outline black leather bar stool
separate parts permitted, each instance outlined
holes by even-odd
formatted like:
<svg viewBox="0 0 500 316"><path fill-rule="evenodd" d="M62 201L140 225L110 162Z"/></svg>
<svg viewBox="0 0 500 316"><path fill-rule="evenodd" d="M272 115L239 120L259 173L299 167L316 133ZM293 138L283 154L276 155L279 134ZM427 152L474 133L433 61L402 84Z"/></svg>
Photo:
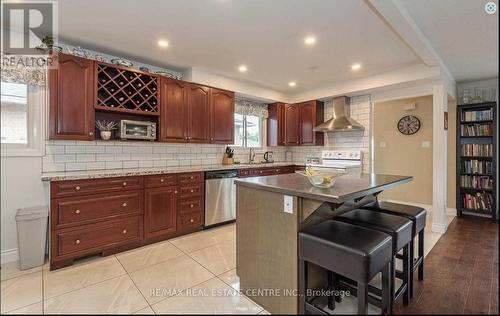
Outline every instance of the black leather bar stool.
<svg viewBox="0 0 500 316"><path fill-rule="evenodd" d="M358 314L368 314L368 284L377 273L382 272L382 314L387 314L390 302L390 292L392 252L392 238L386 233L332 220L327 221L305 228L299 234L299 314L311 313L318 314L327 314L326 312L312 304L308 298L308 264L313 263L336 274L346 277L357 282Z"/></svg>
<svg viewBox="0 0 500 316"><path fill-rule="evenodd" d="M356 209L333 218L335 221L339 221L361 226L367 228L377 230L388 234L392 237L393 247L391 270L391 287L390 314L393 310L394 301L402 295L404 304L408 306L409 300L409 280L411 271L409 250L412 237L412 222L405 218L398 216L376 212L370 210ZM403 282L398 291L395 291L395 260L396 254L402 249L403 251L403 271L402 280ZM376 291L375 287L372 291Z"/></svg>
<svg viewBox="0 0 500 316"><path fill-rule="evenodd" d="M371 204L362 207L362 208L403 217L410 219L413 225L412 232L412 239L410 247L410 256L413 267L413 272L417 270L418 268L418 279L423 281L424 275L424 231L426 224L426 210L420 207L383 201L378 201ZM413 289L414 287L413 274L412 272L410 280L411 283L410 288L410 297L413 297ZM415 239L418 234L418 254L415 260Z"/></svg>

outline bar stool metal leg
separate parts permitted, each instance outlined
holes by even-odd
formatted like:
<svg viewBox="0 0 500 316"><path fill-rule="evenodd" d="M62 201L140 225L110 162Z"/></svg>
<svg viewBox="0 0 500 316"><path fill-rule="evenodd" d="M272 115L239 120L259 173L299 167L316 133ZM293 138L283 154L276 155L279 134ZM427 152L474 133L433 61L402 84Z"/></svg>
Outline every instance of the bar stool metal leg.
<svg viewBox="0 0 500 316"><path fill-rule="evenodd" d="M412 240L410 243L410 263L411 267L410 272L409 285L408 283L410 294L410 298L413 298L414 286L414 272L413 268L415 257L415 244L414 242L415 238L412 238Z"/></svg>
<svg viewBox="0 0 500 316"><path fill-rule="evenodd" d="M407 245L403 247L403 281L405 285L406 283L406 288L403 294L403 302L404 306L409 304L410 294L410 290L409 286L412 285L409 283L410 275L410 271L413 271L413 269L410 265L409 248L410 243L409 245L408 243Z"/></svg>
<svg viewBox="0 0 500 316"><path fill-rule="evenodd" d="M303 260L299 260L299 278L298 282L299 290L299 315L304 315L306 312L306 303L307 299L306 295L307 293L306 291L308 283L308 264L307 262Z"/></svg>
<svg viewBox="0 0 500 316"><path fill-rule="evenodd" d="M333 292L334 292L335 288L334 279L334 275L332 271L327 271L328 289L329 290ZM330 295L329 297L328 295L328 307L330 310L334 310L335 308L335 296Z"/></svg>
<svg viewBox="0 0 500 316"><path fill-rule="evenodd" d="M390 262L383 268L382 273L382 313L383 315L392 314L392 310L390 310L390 294L391 296L390 282L391 264Z"/></svg>
<svg viewBox="0 0 500 316"><path fill-rule="evenodd" d="M418 237L418 256L422 258L421 262L418 268L418 278L419 280L423 280L424 278L424 229L422 229L419 234Z"/></svg>
<svg viewBox="0 0 500 316"><path fill-rule="evenodd" d="M360 282L358 282L357 296L358 302L358 314L363 315L369 314L368 313L368 288L367 284Z"/></svg>

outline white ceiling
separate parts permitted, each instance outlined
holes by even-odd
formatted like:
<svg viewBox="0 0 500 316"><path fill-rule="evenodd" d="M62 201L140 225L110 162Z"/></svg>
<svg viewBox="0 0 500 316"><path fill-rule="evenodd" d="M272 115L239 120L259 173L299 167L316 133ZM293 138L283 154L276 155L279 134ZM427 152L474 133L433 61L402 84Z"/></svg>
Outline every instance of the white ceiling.
<svg viewBox="0 0 500 316"><path fill-rule="evenodd" d="M147 1L131 0L59 0L59 38L66 42L163 66L168 66L181 70L192 66L205 68L222 75L255 82L272 89L286 93L297 93L321 86L385 72L420 62L417 56L383 23L362 0L199 0L195 1L175 0L151 0ZM305 47L304 38L311 34L317 37L317 43L312 47ZM159 48L156 43L159 38L167 39L171 45L166 49ZM349 66L359 61L363 66L362 70L353 73ZM243 75L237 69L239 64L246 64L249 70ZM297 81L297 86L293 89L287 86L290 80Z"/></svg>
<svg viewBox="0 0 500 316"><path fill-rule="evenodd" d="M59 36L62 41L111 54L181 71L193 67L199 67L224 76L254 83L281 93L294 94L370 76L421 63L421 59L383 20L364 0L147 0L60 0L59 5ZM400 1L458 80L480 79L498 76L498 14L487 16L483 10L485 0L392 0ZM304 46L304 37L314 35L318 40L313 47ZM156 42L165 38L171 45L166 49L159 48ZM355 61L364 65L360 71L354 72L349 68ZM239 73L237 67L243 63L250 69L244 74ZM296 88L288 88L288 81L297 81Z"/></svg>
<svg viewBox="0 0 500 316"><path fill-rule="evenodd" d="M467 81L498 77L498 63L499 49L498 45L499 31L499 13L492 15L486 14L484 10L485 4L492 0L400 0L403 5L430 42L457 81ZM498 0L494 1L498 5Z"/></svg>

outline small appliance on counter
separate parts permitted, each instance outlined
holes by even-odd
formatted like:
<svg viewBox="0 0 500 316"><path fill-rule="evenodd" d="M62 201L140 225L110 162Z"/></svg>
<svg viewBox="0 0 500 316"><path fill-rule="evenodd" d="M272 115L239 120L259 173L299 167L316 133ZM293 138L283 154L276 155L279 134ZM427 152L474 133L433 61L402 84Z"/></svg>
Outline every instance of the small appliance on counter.
<svg viewBox="0 0 500 316"><path fill-rule="evenodd" d="M116 137L123 140L132 139L143 140L156 141L156 123L148 121L123 120L120 120L118 131L116 133Z"/></svg>
<svg viewBox="0 0 500 316"><path fill-rule="evenodd" d="M265 152L263 157L266 163L273 163L274 161L273 157L273 153L272 151L268 151L266 152Z"/></svg>
<svg viewBox="0 0 500 316"><path fill-rule="evenodd" d="M222 161L222 164L225 165L230 165L234 163L234 149L232 149L228 146L225 151Z"/></svg>

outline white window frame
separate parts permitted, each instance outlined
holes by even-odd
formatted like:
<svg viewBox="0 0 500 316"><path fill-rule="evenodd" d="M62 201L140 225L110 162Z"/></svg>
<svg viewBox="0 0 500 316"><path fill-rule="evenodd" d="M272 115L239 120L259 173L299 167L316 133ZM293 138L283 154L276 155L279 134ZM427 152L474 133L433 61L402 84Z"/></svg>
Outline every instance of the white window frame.
<svg viewBox="0 0 500 316"><path fill-rule="evenodd" d="M243 143L240 147L240 145L233 145L233 147L240 148L245 148L262 149L264 148L264 139L263 130L264 130L263 126L265 121L262 117L258 116L255 117L258 117L260 121L259 128L260 146L258 147L248 147L247 144L247 121L246 119L248 115L243 114L239 114L243 116L243 130L244 132ZM234 113L237 114L239 113ZM255 115L250 115L253 116Z"/></svg>
<svg viewBox="0 0 500 316"><path fill-rule="evenodd" d="M27 132L28 140L27 144L1 144L1 157L30 157L44 156L45 150L45 123L46 119L47 99L46 87L42 86L37 86L27 85L28 89L27 98Z"/></svg>

